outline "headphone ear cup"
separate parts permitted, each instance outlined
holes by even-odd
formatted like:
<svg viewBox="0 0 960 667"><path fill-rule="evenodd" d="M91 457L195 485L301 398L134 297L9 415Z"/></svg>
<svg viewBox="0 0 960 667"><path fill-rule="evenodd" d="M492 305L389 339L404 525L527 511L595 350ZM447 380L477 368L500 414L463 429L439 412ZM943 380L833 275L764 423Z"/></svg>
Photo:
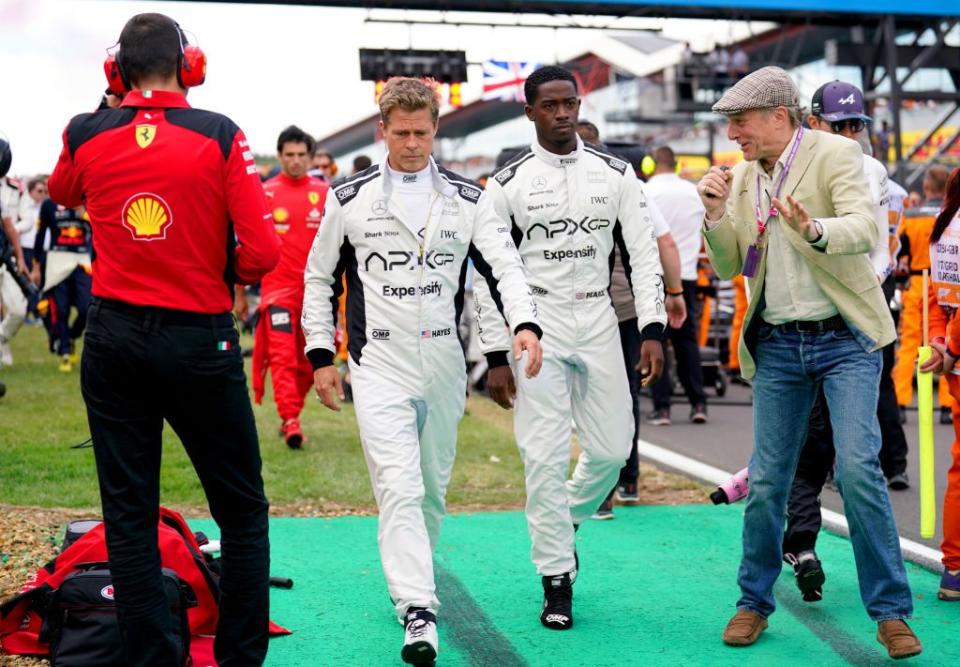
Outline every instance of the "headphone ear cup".
<svg viewBox="0 0 960 667"><path fill-rule="evenodd" d="M203 51L199 47L193 46L185 46L181 57L181 61L178 76L181 85L186 88L195 87L204 83L206 74L206 57Z"/></svg>
<svg viewBox="0 0 960 667"><path fill-rule="evenodd" d="M110 93L119 97L124 95L129 89L125 82L121 68L115 54L109 54L103 63L104 71Z"/></svg>

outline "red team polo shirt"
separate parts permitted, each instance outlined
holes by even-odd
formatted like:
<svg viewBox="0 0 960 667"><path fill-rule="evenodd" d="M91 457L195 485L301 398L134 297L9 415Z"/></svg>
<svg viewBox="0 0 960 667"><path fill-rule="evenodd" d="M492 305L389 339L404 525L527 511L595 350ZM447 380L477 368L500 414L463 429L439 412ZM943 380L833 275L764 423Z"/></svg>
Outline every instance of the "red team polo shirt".
<svg viewBox="0 0 960 667"><path fill-rule="evenodd" d="M51 199L66 207L85 205L92 225L94 242L93 295L141 306L153 306L200 313L223 313L232 309L233 283L253 283L276 265L280 243L274 230L254 160L243 132L226 115L190 108L184 95L174 92L137 90L127 94L121 107L73 117L64 133L62 154L48 184Z"/></svg>
<svg viewBox="0 0 960 667"><path fill-rule="evenodd" d="M275 268L263 278L261 286L261 297L265 303L285 301L289 295L299 306L303 298L305 266L309 252L321 222L326 198L329 186L319 179L307 176L296 179L281 173L263 184L275 229L282 242L280 260Z"/></svg>

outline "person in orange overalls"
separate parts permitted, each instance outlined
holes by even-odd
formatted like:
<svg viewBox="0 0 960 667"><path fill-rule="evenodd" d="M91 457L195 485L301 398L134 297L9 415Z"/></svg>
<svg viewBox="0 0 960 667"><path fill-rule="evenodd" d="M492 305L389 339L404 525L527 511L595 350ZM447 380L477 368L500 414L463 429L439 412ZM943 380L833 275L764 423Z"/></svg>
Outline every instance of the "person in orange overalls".
<svg viewBox="0 0 960 667"><path fill-rule="evenodd" d="M739 377L740 370L738 346L742 327L748 304L748 298L746 292L746 284L742 275L737 275L731 281L734 290L735 306L731 327L729 346L728 368L732 382L746 382Z"/></svg>
<svg viewBox="0 0 960 667"><path fill-rule="evenodd" d="M924 296L922 290L922 270L931 268L928 249L935 220L942 203L949 171L941 166L930 167L924 177L923 186L926 202L923 207L906 209L904 213L900 237L902 246L899 256L899 273L910 273L907 287L902 293L902 308L900 318L900 345L893 373L897 401L902 410L913 401L913 381L918 351L921 341L922 311ZM951 423L950 410L953 402L946 384L942 381L939 385L939 400L941 408L941 423Z"/></svg>
<svg viewBox="0 0 960 667"><path fill-rule="evenodd" d="M960 319L955 308L941 307L936 298L936 292L931 285L928 292L929 307L929 330L933 352L931 359L922 366L921 370L942 373L945 383L954 399L952 414L955 436L952 446L952 465L947 473L948 484L944 498L943 519L942 563L944 567L939 590L939 599L949 601L960 601L960 403L960 377L954 369L960 355ZM933 243L939 241L945 229L950 225L960 226L960 168L954 170L947 185L944 207L936 219L931 238Z"/></svg>

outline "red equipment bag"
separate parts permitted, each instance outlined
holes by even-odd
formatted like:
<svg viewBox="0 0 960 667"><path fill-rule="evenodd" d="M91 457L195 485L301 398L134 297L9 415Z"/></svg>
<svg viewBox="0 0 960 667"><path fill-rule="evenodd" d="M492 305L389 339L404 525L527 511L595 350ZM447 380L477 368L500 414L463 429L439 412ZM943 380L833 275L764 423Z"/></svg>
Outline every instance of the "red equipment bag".
<svg viewBox="0 0 960 667"><path fill-rule="evenodd" d="M20 593L0 604L0 653L30 655L45 657L49 654L49 644L39 641L47 599L79 565L108 560L103 524L100 523L70 545L55 558L38 570L21 588ZM194 592L198 604L187 610L190 632L193 638L191 646L195 664L205 665L212 664L212 637L215 633L218 617L219 582L217 576L209 568L193 533L181 515L161 506L158 532L161 566L175 572ZM270 622L270 636L290 634L290 631Z"/></svg>

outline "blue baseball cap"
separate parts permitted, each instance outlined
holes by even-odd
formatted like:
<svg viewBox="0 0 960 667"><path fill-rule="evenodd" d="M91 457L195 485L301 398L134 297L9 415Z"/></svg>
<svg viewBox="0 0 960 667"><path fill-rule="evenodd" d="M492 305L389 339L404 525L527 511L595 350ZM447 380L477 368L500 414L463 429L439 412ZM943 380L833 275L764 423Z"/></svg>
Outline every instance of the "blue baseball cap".
<svg viewBox="0 0 960 667"><path fill-rule="evenodd" d="M859 88L851 84L840 81L833 81L822 86L814 93L811 103L811 114L830 122L851 119L859 119L870 123L873 119L864 113L865 109L863 94Z"/></svg>

